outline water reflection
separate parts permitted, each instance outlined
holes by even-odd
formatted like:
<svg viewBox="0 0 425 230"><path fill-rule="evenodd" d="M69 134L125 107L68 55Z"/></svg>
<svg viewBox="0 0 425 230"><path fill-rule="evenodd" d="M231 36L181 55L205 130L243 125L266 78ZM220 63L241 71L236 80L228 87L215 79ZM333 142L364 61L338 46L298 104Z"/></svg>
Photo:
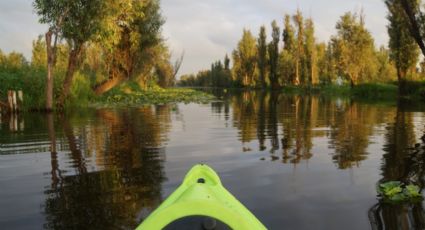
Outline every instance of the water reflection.
<svg viewBox="0 0 425 230"><path fill-rule="evenodd" d="M146 107L133 110L98 110L96 114L97 120L89 124L73 122L63 117L59 119L63 130L64 140L68 145L71 166L66 171L74 170L70 175L62 176L62 171L57 159L54 124L52 116L48 116L48 128L51 147L51 163L52 167L51 176L52 184L45 190L46 198L44 209L47 221L43 228L52 229L85 229L88 225L106 229L131 228L137 225L140 221L139 212L147 208L149 212L158 205L161 199L161 183L166 179L163 172L164 150L164 145L170 122L170 110L166 105L157 107ZM73 123L79 124L74 128ZM97 170L91 169L98 166ZM94 159L92 163L88 161Z"/></svg>
<svg viewBox="0 0 425 230"><path fill-rule="evenodd" d="M354 166L358 166L359 163L367 158L367 154L366 150L370 143L371 136L373 135L374 127L378 124L382 123L380 111L379 107L361 106L357 103L347 102L342 109L335 111L334 119L335 119L331 126L330 137L332 146L335 150L332 159L338 166L338 168L343 169L350 168Z"/></svg>
<svg viewBox="0 0 425 230"><path fill-rule="evenodd" d="M332 160L338 169L348 169L360 166L361 162L368 158L368 149L381 126L386 127L384 131L385 142L382 169L382 179L376 184L395 180L418 185L423 190L425 184L424 180L425 172L425 134L422 138L422 143L414 143L417 139L413 116L411 112L406 112L409 106L401 103L396 107L354 102L349 99L333 99L325 97L288 95L264 92L239 92L239 94L228 95L227 100L233 109L233 124L240 132L240 140L243 145L257 140L259 151L269 151L271 161L280 161L284 163L298 164L314 157L313 144L318 145L317 140L321 138L326 138L328 142L327 148L334 151L330 154ZM372 229L425 229L425 216L423 203L397 205L384 203L380 201L369 209L368 214ZM212 104L214 111L221 111L223 104ZM252 151L252 149L243 147L244 151Z"/></svg>
<svg viewBox="0 0 425 230"><path fill-rule="evenodd" d="M374 128L386 122L388 116L382 116L383 109L390 113L394 113L394 108L356 103L349 99L333 99L328 97L312 96L287 95L274 92L245 91L222 96L226 99L226 103L212 103L212 111L219 113L229 106L233 109L233 126L239 130L239 135L244 151L252 151L252 148L244 147L246 143L258 141L258 151L266 151L270 152L269 160L285 163L297 164L303 161L307 161L313 157L312 149L314 145L313 139L328 138L328 149L333 149L332 160L340 170L359 166L360 162L366 159L368 154L366 150L371 142L371 138L374 134Z"/></svg>
<svg viewBox="0 0 425 230"><path fill-rule="evenodd" d="M280 94L275 92L252 91L248 92L223 92L219 95L222 100L213 102L209 105L167 105L125 109L104 109L80 111L61 116L37 114L22 114L14 117L2 116L0 125L0 207L12 204L22 208L25 199L39 202L31 211L40 215L35 223L47 229L85 229L92 225L96 228L132 229L161 202L164 196L176 188L187 169L195 163L207 161L217 167L225 184L269 226L287 226L292 229L309 229L320 224L329 229L362 229L371 226L376 229L425 229L423 204L393 206L376 201L375 183L396 180L415 183L424 188L425 152L425 138L422 142L424 113L411 113L419 110L414 106L361 103L350 99ZM24 229L25 217L23 209L18 211L19 219L0 208L0 225L6 229ZM25 196L19 195L22 188L35 188ZM312 167L299 167L293 171L298 164ZM43 184L42 192L37 190Z"/></svg>
<svg viewBox="0 0 425 230"><path fill-rule="evenodd" d="M384 151L382 169L382 178L378 183L393 181L401 181L408 184L412 183L419 186L422 192L424 187L425 165L425 134L422 138L422 143L415 144L415 135L412 114L404 111L402 106L399 106L393 121L387 127L387 132L385 136L386 142L384 146ZM369 209L369 218L373 229L425 229L425 216L423 202L412 204L388 204L380 201Z"/></svg>

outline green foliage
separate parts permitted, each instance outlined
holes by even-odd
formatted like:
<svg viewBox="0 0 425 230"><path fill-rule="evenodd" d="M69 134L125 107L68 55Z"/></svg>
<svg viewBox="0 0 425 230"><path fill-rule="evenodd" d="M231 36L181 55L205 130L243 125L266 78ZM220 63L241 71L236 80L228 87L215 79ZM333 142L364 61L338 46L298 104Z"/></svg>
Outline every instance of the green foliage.
<svg viewBox="0 0 425 230"><path fill-rule="evenodd" d="M82 74L82 72L77 72L73 80L73 83L71 88L70 99L68 102L68 105L84 107L88 105L90 101L92 101L95 96L90 83L90 79L85 75Z"/></svg>
<svg viewBox="0 0 425 230"><path fill-rule="evenodd" d="M305 73L303 74L308 77L307 78L307 84L310 85L315 85L319 83L318 79L317 64L317 56L316 43L314 35L314 23L312 19L307 19L305 22L305 56L306 54L305 66L303 69Z"/></svg>
<svg viewBox="0 0 425 230"><path fill-rule="evenodd" d="M279 50L280 34L280 30L278 26L276 21L273 21L271 25L272 29L272 36L271 34L272 40L269 44L268 47L268 51L269 69L270 71L269 76L271 84L273 89L279 88L279 77L278 73L279 57Z"/></svg>
<svg viewBox="0 0 425 230"><path fill-rule="evenodd" d="M267 39L266 30L265 26L261 26L259 36L257 40L257 53L258 55L257 59L259 71L259 76L261 84L263 88L267 87L267 64L268 60L267 58L268 54L267 49Z"/></svg>
<svg viewBox="0 0 425 230"><path fill-rule="evenodd" d="M420 192L420 188L418 186L414 185L407 185L405 188L404 192L407 197L415 198L420 197L422 197L422 194Z"/></svg>
<svg viewBox="0 0 425 230"><path fill-rule="evenodd" d="M352 91L356 89L351 89L349 86L345 85L340 86L340 85L329 84L325 84L320 86L320 93L331 96L344 96L348 97L352 96Z"/></svg>
<svg viewBox="0 0 425 230"><path fill-rule="evenodd" d="M389 20L388 33L390 38L389 42L390 52L390 56L391 60L395 62L399 84L400 92L403 94L407 92L405 88L404 81L406 81L406 77L409 70L414 71L415 68L418 61L419 50L414 38L411 35L409 29L410 26L408 18L406 16L400 1L392 0L386 0L385 3L389 11L387 18ZM415 9L418 7L414 7Z"/></svg>
<svg viewBox="0 0 425 230"><path fill-rule="evenodd" d="M284 85L293 84L295 81L295 72L294 68L295 64L295 40L294 29L291 23L290 15L285 15L284 23L283 36L284 47L280 55L279 59L280 69L280 73L282 77L281 82Z"/></svg>
<svg viewBox="0 0 425 230"><path fill-rule="evenodd" d="M422 195L420 192L420 188L417 186L412 184L406 185L405 185L399 181L391 181L379 184L378 189L377 189L379 194L383 197L385 203L386 202L394 203L409 202L417 202L423 200Z"/></svg>
<svg viewBox="0 0 425 230"><path fill-rule="evenodd" d="M56 63L57 47L58 41L66 40L69 49L68 58L68 64L64 81L60 96L56 104L63 108L65 101L69 95L70 90L73 80L74 74L78 69L81 62L80 58L86 43L94 39L102 29L102 21L106 16L107 2L103 0L81 0L67 1L61 0L57 1L45 0L35 0L33 4L35 11L40 17L40 22L48 25L48 29L45 35L46 41L47 63L46 86L46 104L45 108L48 110L53 110L53 91L54 79L52 75L53 68Z"/></svg>
<svg viewBox="0 0 425 230"><path fill-rule="evenodd" d="M255 77L257 66L257 53L256 40L250 31L244 29L242 37L237 46L237 49L233 51L233 69L232 69L234 80L239 84L244 87L250 87L255 86Z"/></svg>
<svg viewBox="0 0 425 230"><path fill-rule="evenodd" d="M379 192L383 195L388 197L391 198L398 194L402 192L403 190L401 186L403 185L401 182L397 181L390 181L379 185Z"/></svg>
<svg viewBox="0 0 425 230"><path fill-rule="evenodd" d="M383 82L381 83L388 82L392 82L397 80L397 78L396 69L394 64L390 59L390 53L389 49L388 49L383 46L382 45L376 53L378 67L377 74L375 77L371 79L371 82Z"/></svg>
<svg viewBox="0 0 425 230"><path fill-rule="evenodd" d="M295 45L295 34L294 29L291 23L290 15L286 14L284 18L284 26L283 35L284 49L288 51L292 51L294 49Z"/></svg>
<svg viewBox="0 0 425 230"><path fill-rule="evenodd" d="M201 103L205 103L215 98L211 95L198 91L190 89L175 88L173 89L164 89L157 87L148 90L144 90L139 87L136 83L125 83L118 87L117 87L103 95L91 104L98 107L123 106L136 106L148 104L162 104L180 102L189 103L194 102Z"/></svg>
<svg viewBox="0 0 425 230"><path fill-rule="evenodd" d="M327 43L317 43L315 37L315 29L314 22L311 18L305 19L299 9L294 15L285 15L282 35L283 47L279 45L280 40L279 33L279 27L276 21L272 22L271 40L267 43L266 30L264 26L260 27L260 31L256 43L256 49L254 49L254 40L249 30L244 30L243 36L233 54L233 65L231 75L233 83L224 87L233 87L266 88L270 86L274 88L284 86L285 90L293 86L302 87L301 91L313 89L327 93L337 89L351 96L366 97L392 98L398 95L392 83L396 78L396 71L394 62L390 60L390 52L385 46L375 50L373 38L365 26L364 15L349 12L344 14L336 24L337 34ZM201 71L196 75L189 75L183 76L179 84L183 86L218 87L223 87L212 80L210 71ZM420 74L412 70L409 76L417 81L419 76L424 76L425 70ZM342 80L350 83L353 90L337 86ZM257 56L253 55L256 50Z"/></svg>
<svg viewBox="0 0 425 230"><path fill-rule="evenodd" d="M408 81L404 81L404 88L405 92L403 95L404 98L419 99L425 100L425 81L414 81L406 80Z"/></svg>
<svg viewBox="0 0 425 230"><path fill-rule="evenodd" d="M378 99L393 98L393 99L397 98L397 86L392 84L372 83L368 83L364 84L360 84L355 86L352 91L354 96L362 98L371 98Z"/></svg>
<svg viewBox="0 0 425 230"><path fill-rule="evenodd" d="M40 35L37 40L33 41L32 56L31 61L31 65L33 68L41 70L45 70L47 66L47 54L45 41L44 41L42 36Z"/></svg>
<svg viewBox="0 0 425 230"><path fill-rule="evenodd" d="M95 88L98 95L128 80L137 81L144 89L151 84L158 84L164 87L172 86L178 69L177 65L173 66L170 61L171 54L161 35L161 28L165 21L161 14L159 0L136 1L132 0L115 1L109 0L99 0L87 1L83 0L71 1L57 1L35 0L33 4L35 11L40 16L40 22L48 25L49 29L46 35L53 32L54 45L45 43L41 37L33 43L33 68L42 71L46 69L47 59L46 48L52 47L52 52L58 55L55 71L53 71L55 76L55 94L60 92L59 103L63 102L69 91L72 95L69 100L74 101L78 95L84 98L93 97L90 88ZM57 81L63 83L63 87L56 87ZM65 47L66 58L62 58L62 56ZM58 49L54 48L58 37ZM66 41L66 45L62 45L61 41ZM74 72L77 79L73 80Z"/></svg>
<svg viewBox="0 0 425 230"><path fill-rule="evenodd" d="M196 76L194 75L183 75L178 83L179 86L190 87L194 87L198 86L205 87L231 87L235 84L232 80L231 72L229 68L229 59L226 53L224 60L224 67L220 60L213 63L210 70L203 71L199 71Z"/></svg>
<svg viewBox="0 0 425 230"><path fill-rule="evenodd" d="M243 35L232 55L234 65L230 67L230 59L226 56L224 61L215 61L209 70L201 71L195 75L182 76L179 85L184 86L225 87L278 87L283 86L291 92L294 85L301 88L301 91L340 94L368 98L392 98L398 96L393 83L397 73L409 97L425 94L425 84L416 81L424 76L425 71L419 72L415 70L418 51L414 41L410 36L406 19L397 0L385 0L389 10L388 19L390 23L388 30L390 37L390 50L382 46L376 51L371 35L366 29L363 15L348 13L344 14L336 25L337 33L329 43L316 44L314 23L312 19L305 19L299 9L294 15L285 15L282 35L276 21L272 22L271 40L267 42L266 29L262 25L257 39L248 30L244 30ZM107 0L83 1L58 1L34 0L34 7L40 18L40 22L45 23L61 38L57 48L57 60L54 72L54 97L58 97L64 89L62 85L70 58L77 47L82 46L82 60L76 62L76 76L72 83L70 100L68 104L85 104L97 100L91 89L113 80L120 79L111 88L129 80L145 90L154 85L173 86L176 69L170 62L171 54L161 35L161 30L164 20L161 14L159 0L135 1L131 0L115 1ZM23 89L28 99L24 101L32 108L43 107L46 69L46 42L40 36L33 44L32 62L28 63L22 54L13 52L6 55L0 49L0 95L4 96L7 89ZM345 86L334 85L341 75L357 86L350 90ZM284 46L279 45L281 34Z"/></svg>
<svg viewBox="0 0 425 230"><path fill-rule="evenodd" d="M348 78L353 86L363 81L367 78L376 74L376 58L374 54L374 41L369 31L365 28L364 21L364 15L359 15L348 12L342 16L336 25L337 33L336 37L332 38L332 42L337 60L339 68L339 72Z"/></svg>
<svg viewBox="0 0 425 230"><path fill-rule="evenodd" d="M293 86L286 86L282 89L285 93L298 94L318 94L330 96L336 96L351 97L359 99L363 99L367 100L369 99L378 100L395 99L397 96L397 87L395 84L371 83L361 84L352 87L348 85L337 85L329 84L317 85L312 87L306 86L307 87Z"/></svg>
<svg viewBox="0 0 425 230"><path fill-rule="evenodd" d="M96 52L90 52L90 56L86 57L86 70L97 69L92 75L96 83L97 93L102 93L110 88L102 89L102 86L114 84L110 87L114 87L128 80L137 81L139 85L145 88L153 81L164 87L168 87L173 85L175 80L176 68L170 63L171 55L169 49L161 35L161 29L165 21L161 14L160 5L160 0L134 1L127 0L123 1L111 1L107 8L108 15L103 22L103 29L100 37L92 46ZM102 59L98 60L99 55ZM101 72L107 70L107 72Z"/></svg>
<svg viewBox="0 0 425 230"><path fill-rule="evenodd" d="M295 28L297 28L296 46L294 54L295 60L295 75L294 84L296 85L305 84L306 82L306 78L304 74L302 74L306 72L301 69L304 67L305 61L304 39L304 18L300 10L298 9L295 15L293 15L293 19L295 26Z"/></svg>
<svg viewBox="0 0 425 230"><path fill-rule="evenodd" d="M28 64L24 64L19 68L17 69L11 65L6 63L5 65L0 65L0 100L5 101L7 98L7 90L22 90L24 95L23 102L23 109L25 110L44 105L45 97L43 93L45 85L44 86L44 81L45 71L34 71Z"/></svg>
<svg viewBox="0 0 425 230"><path fill-rule="evenodd" d="M105 17L106 1L100 0L89 0L91 1L82 0L66 1L62 0L58 1L42 0L35 0L33 5L37 14L39 15L41 23L46 24L53 30L58 32L61 36L69 41L73 45L81 45L80 43L90 40L101 28L101 20Z"/></svg>

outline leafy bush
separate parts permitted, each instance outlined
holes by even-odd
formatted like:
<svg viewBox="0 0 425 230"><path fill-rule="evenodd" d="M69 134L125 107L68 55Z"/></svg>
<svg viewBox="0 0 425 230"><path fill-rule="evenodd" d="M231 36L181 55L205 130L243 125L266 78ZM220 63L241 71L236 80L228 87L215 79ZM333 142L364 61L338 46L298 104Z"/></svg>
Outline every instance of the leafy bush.
<svg viewBox="0 0 425 230"><path fill-rule="evenodd" d="M398 93L398 88L397 86L392 84L372 83L367 83L369 84L364 84L358 85L354 87L353 92L354 96L358 97L369 98L375 98L373 99L380 98L380 99L387 98L396 98Z"/></svg>
<svg viewBox="0 0 425 230"><path fill-rule="evenodd" d="M45 97L44 93L45 91L45 84L44 79L45 73L42 71L32 71L28 68L24 68L15 71L1 70L0 73L0 100L7 101L7 90L22 90L24 95L23 108L24 110L29 109L36 108L44 105Z"/></svg>

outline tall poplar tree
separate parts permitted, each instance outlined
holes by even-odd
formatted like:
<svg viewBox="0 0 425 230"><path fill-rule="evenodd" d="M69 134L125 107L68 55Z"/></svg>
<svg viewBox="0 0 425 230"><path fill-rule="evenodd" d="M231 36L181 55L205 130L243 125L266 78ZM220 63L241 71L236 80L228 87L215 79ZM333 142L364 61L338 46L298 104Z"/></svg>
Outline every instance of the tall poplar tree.
<svg viewBox="0 0 425 230"><path fill-rule="evenodd" d="M425 24L423 23L425 16L425 15L421 10L421 5L422 1L418 0L397 0L396 2L400 3L405 13L404 17L409 23L409 28L408 26L411 36L413 37L420 48L424 56L425 54Z"/></svg>
<svg viewBox="0 0 425 230"><path fill-rule="evenodd" d="M314 34L314 24L312 18L305 20L305 45L306 65L305 63L306 69L303 71L307 77L307 81L309 85L315 85L318 83L317 68L317 53Z"/></svg>
<svg viewBox="0 0 425 230"><path fill-rule="evenodd" d="M389 11L387 18L389 21L388 30L389 38L390 57L392 61L394 61L396 67L399 86L399 92L402 94L406 93L405 90L405 86L406 76L409 69L414 69L418 60L419 50L414 38L411 35L409 29L409 23L408 19L405 15L402 5L399 0L386 0L385 3Z"/></svg>
<svg viewBox="0 0 425 230"><path fill-rule="evenodd" d="M261 26L259 36L257 40L258 63L259 75L262 89L267 87L266 79L267 73L267 61L268 63L267 56L267 39L266 30L265 26Z"/></svg>
<svg viewBox="0 0 425 230"><path fill-rule="evenodd" d="M283 78L283 82L289 84L293 84L295 83L294 68L295 64L294 60L295 48L296 47L295 42L295 30L291 23L291 20L290 15L286 14L284 20L284 27L282 37L283 35L283 51L281 52L280 59L281 73Z"/></svg>
<svg viewBox="0 0 425 230"><path fill-rule="evenodd" d="M305 82L304 76L302 76L302 69L304 62L304 19L300 10L298 9L296 13L293 17L293 20L297 29L296 45L295 60L295 80L293 84L298 85Z"/></svg>
<svg viewBox="0 0 425 230"><path fill-rule="evenodd" d="M254 36L252 35L251 31L244 29L242 38L237 45L237 49L233 51L233 74L236 79L235 80L240 84L245 87L249 87L254 85L255 74L257 66L257 51L256 40Z"/></svg>
<svg viewBox="0 0 425 230"><path fill-rule="evenodd" d="M280 31L280 30L275 20L271 23L272 29L272 41L268 44L269 62L270 74L269 76L272 88L276 89L280 87L278 74L279 54Z"/></svg>

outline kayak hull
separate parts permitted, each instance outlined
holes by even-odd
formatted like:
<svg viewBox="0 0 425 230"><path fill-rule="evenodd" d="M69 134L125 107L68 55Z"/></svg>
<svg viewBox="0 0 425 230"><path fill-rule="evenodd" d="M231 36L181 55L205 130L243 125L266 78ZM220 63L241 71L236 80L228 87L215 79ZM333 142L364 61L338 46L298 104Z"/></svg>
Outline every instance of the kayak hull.
<svg viewBox="0 0 425 230"><path fill-rule="evenodd" d="M203 164L197 164L186 175L181 185L146 219L137 228L137 230L144 229L162 229L174 221L178 220L185 217L196 216L204 216L214 218L226 224L233 229L266 229L262 223L242 204L222 186L220 179L216 172L208 166Z"/></svg>

